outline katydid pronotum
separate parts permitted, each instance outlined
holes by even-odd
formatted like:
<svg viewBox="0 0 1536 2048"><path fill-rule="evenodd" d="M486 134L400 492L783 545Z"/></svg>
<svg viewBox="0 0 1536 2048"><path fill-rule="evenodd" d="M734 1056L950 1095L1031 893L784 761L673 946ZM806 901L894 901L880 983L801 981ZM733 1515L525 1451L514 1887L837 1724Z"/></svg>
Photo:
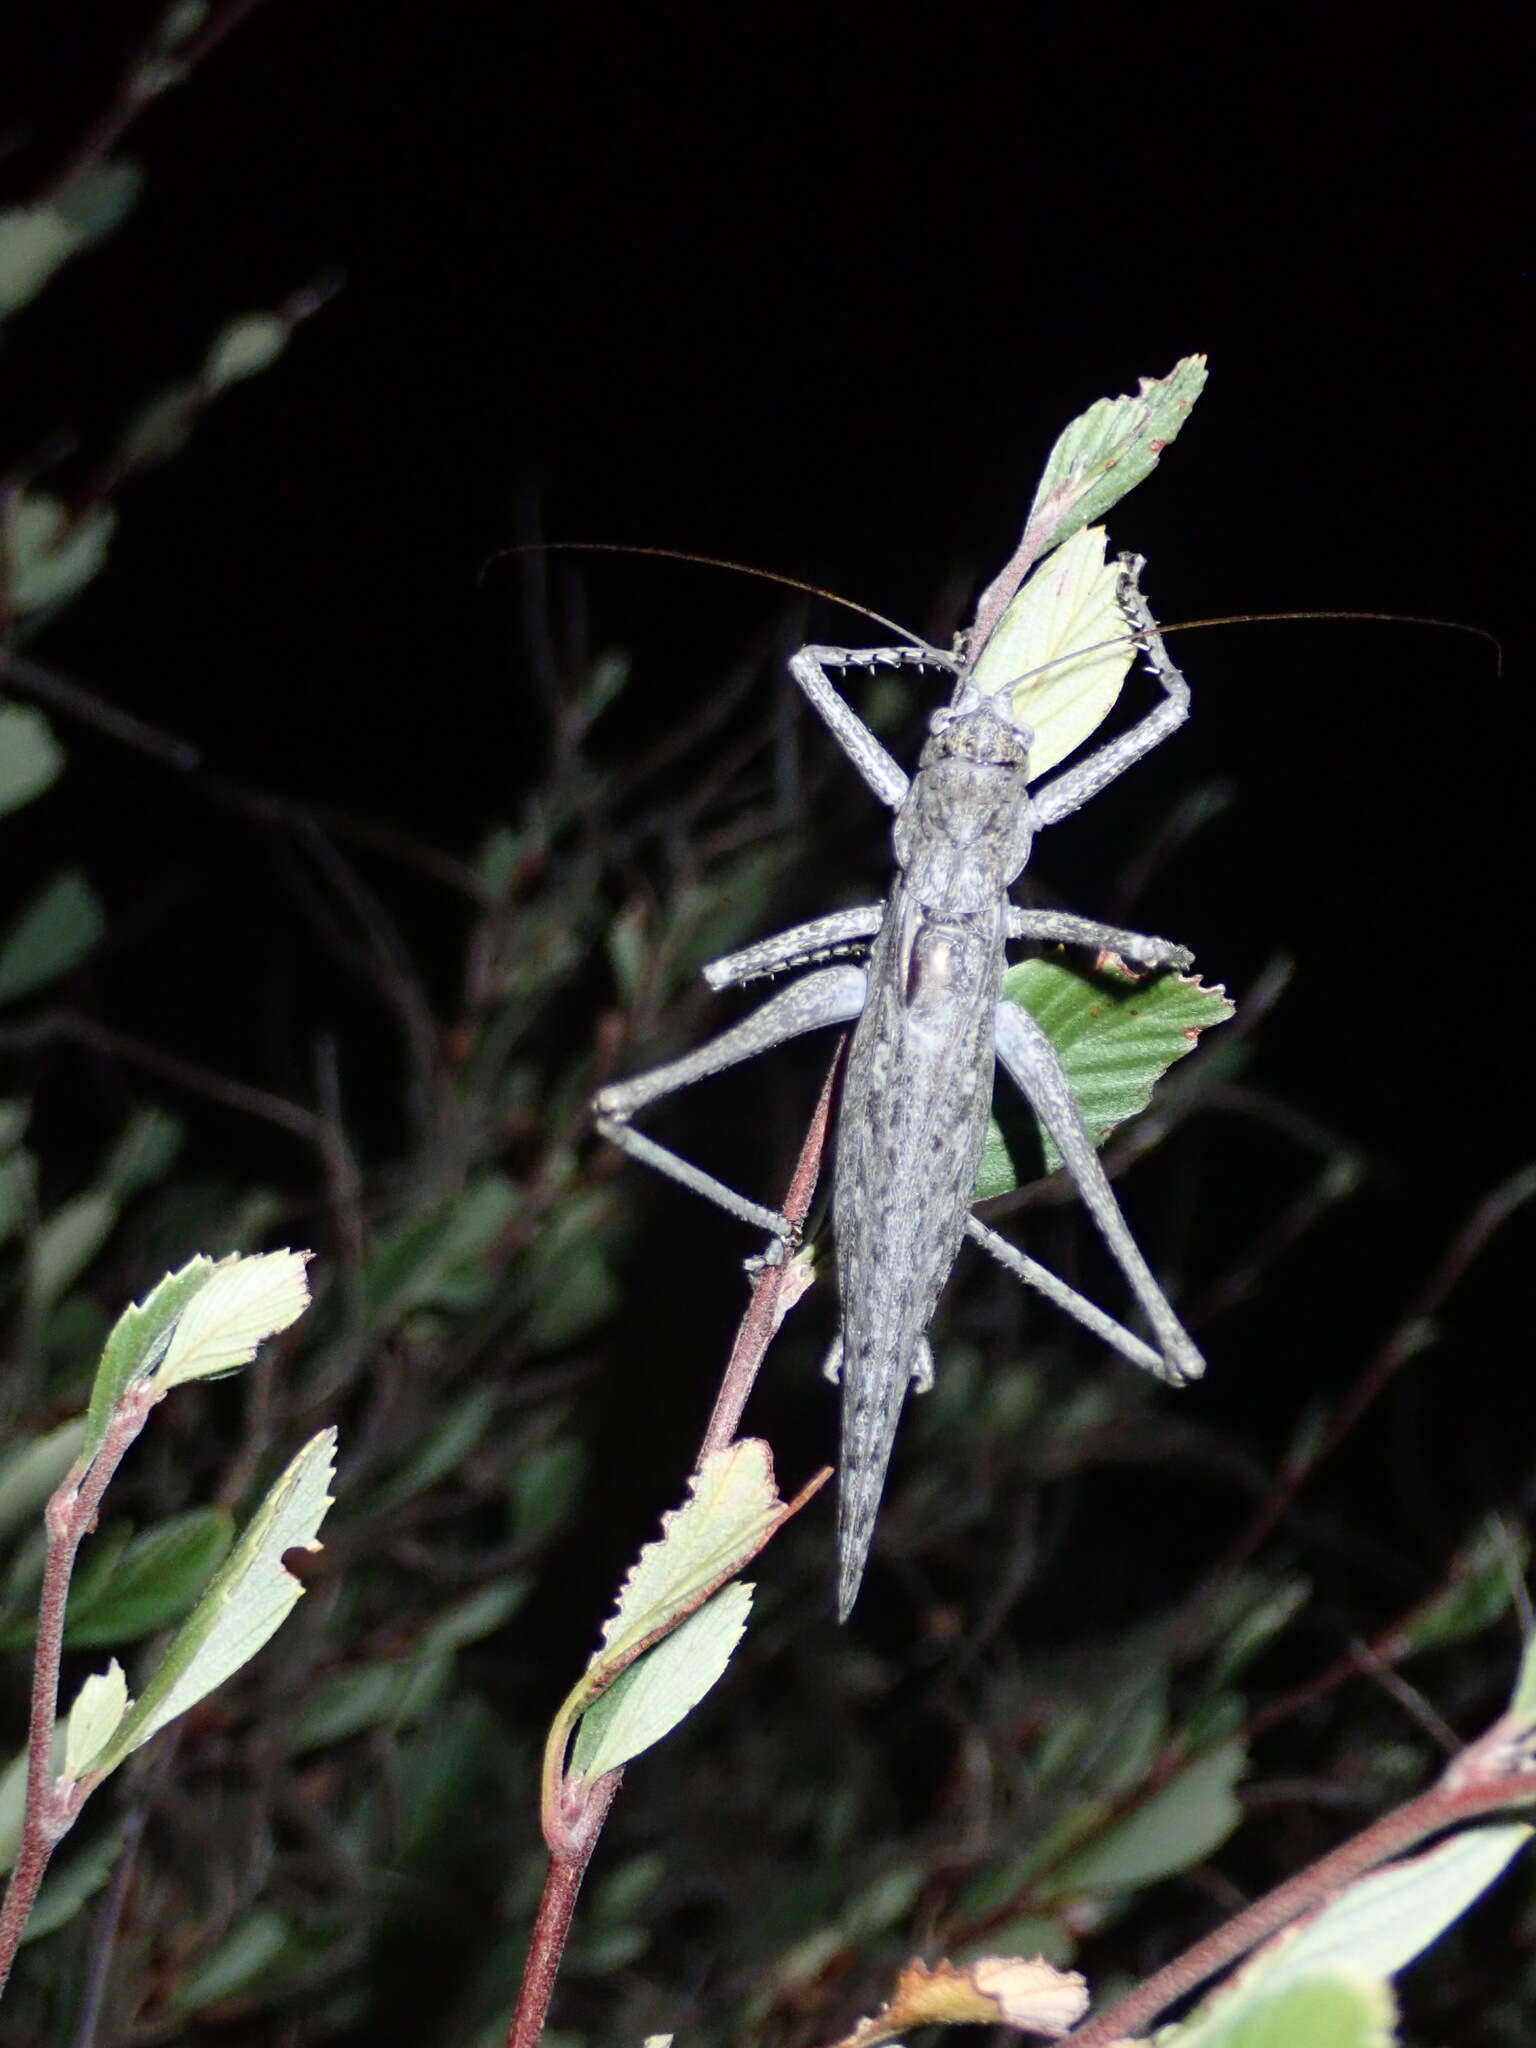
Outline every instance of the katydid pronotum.
<svg viewBox="0 0 1536 2048"><path fill-rule="evenodd" d="M808 645L791 659L791 672L875 795L895 812L896 883L887 902L822 918L710 964L705 977L717 990L872 941L866 962L819 966L693 1054L601 1091L594 1104L598 1127L616 1144L784 1242L789 1228L780 1215L746 1198L631 1127L629 1118L654 1101L812 1029L855 1023L844 1073L832 1199L842 1323L827 1370L842 1381L838 1610L845 1619L859 1591L906 1386L932 1382L926 1330L964 1234L1132 1361L1176 1385L1198 1376L1204 1364L1129 1233L1050 1039L1021 1009L999 998L1007 941L1022 939L1092 946L1150 970L1188 967L1191 955L1172 943L1059 912L1018 909L1006 895L1027 861L1035 831L1072 813L1185 720L1190 696L1139 590L1139 559L1122 558L1116 591L1129 633L1163 691L1163 701L1129 730L1036 791L1029 789L1030 732L1016 723L1008 704L1015 677L998 690L977 688L964 661L922 646L856 651ZM1148 1345L969 1212L999 1060L1054 1140L1098 1228L1130 1283L1155 1339ZM916 774L910 779L832 685L827 669L919 663L957 671L953 702L935 714Z"/></svg>

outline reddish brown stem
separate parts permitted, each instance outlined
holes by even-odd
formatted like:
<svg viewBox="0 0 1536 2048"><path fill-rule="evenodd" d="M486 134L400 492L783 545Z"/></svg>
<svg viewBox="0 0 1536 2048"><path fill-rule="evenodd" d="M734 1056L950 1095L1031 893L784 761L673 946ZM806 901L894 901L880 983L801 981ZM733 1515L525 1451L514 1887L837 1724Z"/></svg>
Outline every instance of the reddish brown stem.
<svg viewBox="0 0 1536 2048"><path fill-rule="evenodd" d="M1435 1834L1501 1810L1536 1802L1536 1782L1523 1755L1504 1766L1504 1774L1490 1778L1475 1776L1468 1768L1470 1760L1497 1731L1462 1755L1436 1787L1388 1814L1245 1909L1067 2037L1073 2048L1107 2048L1140 2034L1170 2006L1219 1971L1380 1866L1407 1854Z"/></svg>
<svg viewBox="0 0 1536 2048"><path fill-rule="evenodd" d="M138 1435L153 1403L149 1378L124 1390L99 1450L84 1472L72 1471L51 1498L45 1511L46 1544L30 1700L25 1807L17 1857L0 1911L0 1994L5 1988L24 1929L56 1844L74 1822L91 1785L57 1787L52 1772L52 1750L69 1586L79 1544L94 1528L101 1500L125 1452Z"/></svg>
<svg viewBox="0 0 1536 2048"><path fill-rule="evenodd" d="M506 2037L506 2048L536 2048L543 2029L581 1884L604 1821L623 1775L616 1769L583 1790L581 1815L569 1815L569 1840L561 1850L551 1853L515 2008Z"/></svg>
<svg viewBox="0 0 1536 2048"><path fill-rule="evenodd" d="M619 1768L590 1784L568 1778L546 1792L546 1831L550 1846L549 1862L520 1983L516 2006L506 2034L506 2048L536 2048L544 2027L581 1883L623 1773ZM741 1414L770 1341L806 1283L802 1273L787 1257L764 1265L754 1275L751 1297L734 1341L696 1461L696 1471L710 1454L733 1443ZM799 1233L813 1197L824 1147L837 1065L834 1061L807 1132L781 1211Z"/></svg>
<svg viewBox="0 0 1536 2048"><path fill-rule="evenodd" d="M764 1265L755 1275L749 1305L739 1327L695 1464L700 1467L711 1453L725 1448L735 1439L738 1424L770 1341L803 1287L786 1256L778 1265ZM827 1132L832 1097L841 1051L829 1071L802 1146L781 1212L798 1231L803 1225L815 1190Z"/></svg>

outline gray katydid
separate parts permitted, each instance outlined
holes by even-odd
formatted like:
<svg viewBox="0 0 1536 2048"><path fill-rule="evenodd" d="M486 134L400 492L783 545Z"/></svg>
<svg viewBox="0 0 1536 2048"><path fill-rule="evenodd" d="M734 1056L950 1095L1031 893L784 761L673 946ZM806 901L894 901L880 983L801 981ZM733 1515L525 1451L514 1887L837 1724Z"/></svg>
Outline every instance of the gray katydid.
<svg viewBox="0 0 1536 2048"><path fill-rule="evenodd" d="M895 812L896 879L887 902L822 918L712 963L703 972L715 990L796 966L812 970L690 1056L602 1090L593 1103L598 1129L628 1152L785 1242L788 1224L630 1126L635 1112L675 1091L813 1029L852 1023L838 1122L833 1198L841 1320L828 1371L842 1379L842 1439L838 1520L838 1613L846 1620L860 1587L906 1386L932 1383L926 1330L964 1235L1122 1354L1175 1386L1200 1375L1204 1363L1130 1235L1051 1039L1000 988L1010 939L1092 946L1146 970L1185 969L1192 956L1176 944L1060 912L1020 909L1008 900L1037 830L1073 813L1185 721L1190 695L1139 589L1140 558L1102 564L1102 536L1086 524L1150 471L1204 383L1204 361L1192 357L1132 398L1102 402L1067 429L1052 452L1019 547L951 654L921 645L860 651L808 645L791 658L790 671L875 795ZM998 1061L1027 1098L1135 1295L1154 1339L1147 1343L970 1214ZM1018 716L1019 649L1040 646L1040 598L1050 566L1029 572L1051 548L1061 562L1073 537L1098 543L1099 565L1055 579L1080 593L1073 622L1104 619L1105 594L1124 620L1116 636L1078 631L1047 669L1065 668L1071 682L1044 761L1036 721ZM916 664L946 667L957 678L910 779L831 683L828 669ZM1036 790L1029 777L1071 750L1104 715L1137 648L1163 693L1161 702L1127 731ZM812 964L867 943L867 960Z"/></svg>

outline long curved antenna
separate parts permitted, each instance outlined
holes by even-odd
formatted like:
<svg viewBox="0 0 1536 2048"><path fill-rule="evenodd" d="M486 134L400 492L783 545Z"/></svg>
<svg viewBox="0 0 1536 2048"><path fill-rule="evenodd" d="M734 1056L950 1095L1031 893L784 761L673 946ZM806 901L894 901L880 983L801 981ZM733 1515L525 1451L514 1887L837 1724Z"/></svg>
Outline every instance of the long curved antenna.
<svg viewBox="0 0 1536 2048"><path fill-rule="evenodd" d="M1495 675L1503 676L1503 645L1498 636L1486 629L1465 622L1427 616L1352 609L1320 609L1232 614L1156 625L1159 636L1202 629L1252 623L1287 623L1314 620L1334 620L1391 623L1454 631L1484 639L1496 652ZM1063 652L1036 667L1014 676L986 693L999 699L1052 668L1103 651L1139 642L1140 635L1125 633Z"/></svg>
<svg viewBox="0 0 1536 2048"><path fill-rule="evenodd" d="M808 581L728 559L668 547L621 543L573 542L535 542L510 545L489 556L480 573L507 555L558 552L599 552L633 556L654 557L725 570L815 596L881 625L913 646L940 655L924 638L872 609Z"/></svg>

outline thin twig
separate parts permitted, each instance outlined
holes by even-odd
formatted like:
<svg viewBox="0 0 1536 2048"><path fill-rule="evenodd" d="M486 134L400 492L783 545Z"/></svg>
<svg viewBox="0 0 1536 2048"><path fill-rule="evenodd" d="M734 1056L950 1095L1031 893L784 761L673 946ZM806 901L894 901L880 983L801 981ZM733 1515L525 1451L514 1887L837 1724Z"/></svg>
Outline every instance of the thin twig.
<svg viewBox="0 0 1536 2048"><path fill-rule="evenodd" d="M64 1778L54 1782L52 1754L68 1593L76 1554L82 1540L95 1526L101 1499L124 1454L140 1432L156 1397L152 1375L128 1386L120 1396L99 1449L84 1470L75 1467L52 1496L45 1511L46 1548L39 1607L30 1702L25 1803L19 1847L0 1915L0 1993L5 1989L20 1940L55 1846L72 1825L93 1784L89 1776L76 1783Z"/></svg>
<svg viewBox="0 0 1536 2048"><path fill-rule="evenodd" d="M1287 1466L1207 1584L1202 1598L1210 1599L1237 1576L1273 1532L1304 1485L1349 1436L1362 1417L1404 1365L1423 1350L1437 1313L1491 1238L1516 1210L1536 1195L1536 1167L1526 1167L1482 1199L1451 1244L1410 1307L1366 1365L1319 1439Z"/></svg>
<svg viewBox="0 0 1536 2048"><path fill-rule="evenodd" d="M166 88L162 82L149 89L144 85L146 67L156 55L155 43L137 49L121 78L115 99L36 194L33 203L43 203L60 195L97 161L105 158L144 109ZM260 4L260 0L227 0L227 4L209 18L198 32L176 46L173 59L179 77L184 79Z"/></svg>

